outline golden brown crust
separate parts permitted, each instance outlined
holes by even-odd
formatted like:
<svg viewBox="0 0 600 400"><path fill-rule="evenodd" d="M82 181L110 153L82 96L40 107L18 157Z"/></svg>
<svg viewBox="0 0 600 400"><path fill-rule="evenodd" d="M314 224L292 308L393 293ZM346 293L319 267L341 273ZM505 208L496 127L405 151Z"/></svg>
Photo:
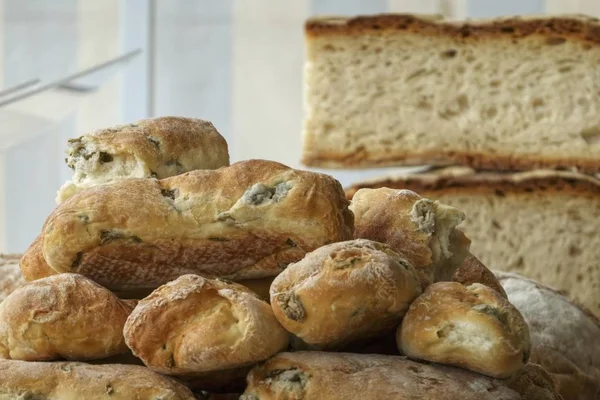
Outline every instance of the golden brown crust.
<svg viewBox="0 0 600 400"><path fill-rule="evenodd" d="M117 400L129 400L133 399L144 400L195 400L193 394L184 386L173 379L155 373L144 367L117 364L107 365L91 365L74 362L32 362L8 360L0 360L0 398L15 399L75 399L98 400L106 399Z"/></svg>
<svg viewBox="0 0 600 400"><path fill-rule="evenodd" d="M43 257L55 271L80 273L114 290L156 287L185 273L197 273L209 277L224 277L230 279L252 279L277 275L283 266L302 258L305 253L325 244L352 238L353 218L339 182L327 175L292 169L276 162L250 159L218 170L195 171L163 180L133 179L95 187L80 193L60 205L48 218L43 229Z"/></svg>
<svg viewBox="0 0 600 400"><path fill-rule="evenodd" d="M308 399L331 400L364 399L399 399L490 400L521 400L525 398L506 386L506 382L494 379L468 371L436 364L425 364L409 360L405 357L393 356L316 352L296 352L294 353L281 353L253 369L247 377L248 386L240 400L288 400Z"/></svg>
<svg viewBox="0 0 600 400"><path fill-rule="evenodd" d="M476 171L469 168L463 168L449 167L402 176L383 178L357 183L346 189L346 196L350 199L360 188L378 188L383 187L412 190L416 192L425 194L434 193L438 196L451 192L464 191L471 193L490 193L501 197L508 193L529 193L534 191L557 192L565 192L578 195L598 197L600 193L600 180L589 175L574 172L547 170L538 170L523 172L504 172Z"/></svg>
<svg viewBox="0 0 600 400"><path fill-rule="evenodd" d="M531 347L528 327L518 310L496 291L477 283L466 287L456 282L438 282L428 287L424 293L412 303L398 330L397 338L400 351L409 357L458 366L496 378L507 378L521 368L528 360Z"/></svg>
<svg viewBox="0 0 600 400"><path fill-rule="evenodd" d="M324 246L308 254L300 261L289 266L274 280L270 290L273 312L280 323L290 332L313 348L339 348L354 341L380 335L395 328L413 300L421 293L421 283L412 265L386 245L368 240L358 239Z"/></svg>
<svg viewBox="0 0 600 400"><path fill-rule="evenodd" d="M60 359L79 360L96 359L127 352L122 332L126 319L135 305L135 301L121 301L109 291L81 275L73 274L60 274L32 282L16 290L0 304L0 358L30 361Z"/></svg>
<svg viewBox="0 0 600 400"><path fill-rule="evenodd" d="M348 18L342 17L320 17L309 19L305 25L305 31L308 37L315 37L327 35L359 35L363 34L378 35L384 35L393 32L403 32L452 37L467 41L490 37L519 38L532 35L539 35L554 39L558 37L581 41L592 44L600 44L600 24L598 18L575 16L517 17L499 18L491 20L460 22L449 22L438 16L422 16L407 14L380 14L368 16L360 16Z"/></svg>
<svg viewBox="0 0 600 400"><path fill-rule="evenodd" d="M152 369L166 374L182 376L187 379L203 377L209 382L222 373L251 365L265 359L288 346L288 334L277 322L269 305L244 286L217 280L210 280L194 275L184 275L154 291L150 296L140 301L128 319L124 329L126 342L136 356Z"/></svg>
<svg viewBox="0 0 600 400"><path fill-rule="evenodd" d="M481 261L471 254L469 254L462 265L456 270L452 279L455 282L468 286L474 283L479 283L489 287L495 290L505 298L508 298L507 295L502 286L492 271L489 270Z"/></svg>
<svg viewBox="0 0 600 400"><path fill-rule="evenodd" d="M16 289L26 284L26 282L23 278L19 266L19 261L22 255L18 254L0 254L0 303Z"/></svg>
<svg viewBox="0 0 600 400"><path fill-rule="evenodd" d="M437 150L433 152L427 152L400 154L395 152L392 157L389 153L369 153L364 148L353 154L339 153L312 150L304 153L302 163L308 167L321 168L371 168L380 167L434 165L438 166L463 165L482 170L523 171L534 169L576 169L584 173L600 173L600 163L595 159L589 159L583 158L579 159L559 157L542 156L535 154L517 155L498 152L493 153L473 150L466 152Z"/></svg>
<svg viewBox="0 0 600 400"><path fill-rule="evenodd" d="M357 191L353 196L350 208L355 216L355 238L363 238L388 244L392 249L403 256L417 269L423 288L437 280L449 280L455 271L463 262L471 242L455 228L465 217L464 213L456 209L422 197L413 191L379 188L374 190L366 189Z"/></svg>
<svg viewBox="0 0 600 400"><path fill-rule="evenodd" d="M39 235L28 248L19 262L20 267L23 277L27 282L31 282L43 278L58 274L58 272L52 269L44 259L42 245L43 244L42 235Z"/></svg>

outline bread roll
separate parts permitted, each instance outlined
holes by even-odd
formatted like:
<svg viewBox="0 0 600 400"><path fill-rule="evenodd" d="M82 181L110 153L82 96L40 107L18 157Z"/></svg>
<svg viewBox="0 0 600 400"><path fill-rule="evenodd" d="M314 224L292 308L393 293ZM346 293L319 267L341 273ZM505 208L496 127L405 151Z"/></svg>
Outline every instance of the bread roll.
<svg viewBox="0 0 600 400"><path fill-rule="evenodd" d="M43 253L43 238L40 234L34 241L25 252L19 263L22 275L27 282L31 282L43 278L58 274L59 273L50 267L44 258Z"/></svg>
<svg viewBox="0 0 600 400"><path fill-rule="evenodd" d="M600 320L584 307L576 303L557 291L534 281L513 273L494 271L507 293L510 301L520 311L530 328L532 349L531 360L543 366L557 381L560 393L567 400L600 399Z"/></svg>
<svg viewBox="0 0 600 400"><path fill-rule="evenodd" d="M356 239L324 246L308 254L299 262L289 265L273 282L270 289L271 305L278 321L289 331L313 348L339 348L355 340L369 338L394 329L399 323L411 303L421 292L419 279L412 265L386 245L363 239Z"/></svg>
<svg viewBox="0 0 600 400"><path fill-rule="evenodd" d="M453 365L498 378L505 378L515 373L528 361L531 346L528 327L518 310L496 291L478 283L466 286L456 282L440 282L432 285L412 303L397 332L398 345L402 353L412 358Z"/></svg>
<svg viewBox="0 0 600 400"><path fill-rule="evenodd" d="M293 400L308 399L331 400L366 399L470 400L558 400L561 398L552 391L552 382L530 380L533 385L540 384L546 396L532 398L515 391L520 388L510 380L498 380L468 371L436 364L422 364L399 356L365 355L346 353L306 352L294 353L280 353L252 370L247 378L248 386L240 400Z"/></svg>
<svg viewBox="0 0 600 400"><path fill-rule="evenodd" d="M507 298L507 295L502 286L492 271L489 270L481 261L471 254L469 254L462 265L456 270L452 279L455 282L468 286L474 283L479 283L495 290L505 298Z"/></svg>
<svg viewBox="0 0 600 400"><path fill-rule="evenodd" d="M59 203L79 192L93 186L127 178L155 178L162 179L198 169L215 169L229 165L229 157L227 143L210 122L198 119L175 117L159 117L99 130L70 140L66 163L74 171L72 181L67 181L59 191L56 201Z"/></svg>
<svg viewBox="0 0 600 400"><path fill-rule="evenodd" d="M195 171L163 180L131 179L100 186L84 191L59 206L46 221L43 231L43 257L51 268L58 272L78 272L115 291L157 287L186 273L196 273L208 277L223 277L235 280L260 278L277 275L288 263L301 259L306 253L327 243L352 239L353 217L339 182L327 175L291 169L279 163L259 160L249 160L213 171Z"/></svg>
<svg viewBox="0 0 600 400"><path fill-rule="evenodd" d="M165 374L183 376L188 380L195 377L205 378L209 383L213 379L218 379L219 372L242 368L263 360L286 348L288 344L288 334L277 322L269 305L248 289L241 285L203 278L195 275L184 275L154 291L150 296L140 301L127 320L124 329L126 343L139 358L151 369Z"/></svg>
<svg viewBox="0 0 600 400"><path fill-rule="evenodd" d="M127 352L123 336L123 327L136 302L121 301L108 290L80 275L74 274L60 274L32 282L16 290L0 304L0 358L31 361L36 360L49 360L61 358L71 360L79 360L96 359Z"/></svg>
<svg viewBox="0 0 600 400"><path fill-rule="evenodd" d="M26 283L22 276L19 266L19 260L22 256L18 254L0 254L0 303L16 289L26 284Z"/></svg>
<svg viewBox="0 0 600 400"><path fill-rule="evenodd" d="M350 208L355 216L355 238L363 238L386 243L395 251L404 256L418 271L423 287L440 280L450 280L455 271L463 262L468 253L470 242L456 227L465 219L465 214L457 209L423 198L414 192L406 190L395 190L384 188L377 189L361 189L354 194Z"/></svg>
<svg viewBox="0 0 600 400"><path fill-rule="evenodd" d="M75 362L32 362L8 360L0 360L0 399L63 400L71 399L84 400L159 400L195 400L194 396L186 387L174 380L151 371L144 367L115 364L109 365L91 365Z"/></svg>

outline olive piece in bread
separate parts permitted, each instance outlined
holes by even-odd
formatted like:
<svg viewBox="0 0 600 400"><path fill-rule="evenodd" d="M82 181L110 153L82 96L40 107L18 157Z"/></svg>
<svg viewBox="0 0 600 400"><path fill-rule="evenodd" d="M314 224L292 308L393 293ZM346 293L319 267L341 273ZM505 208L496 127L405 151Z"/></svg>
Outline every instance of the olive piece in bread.
<svg viewBox="0 0 600 400"><path fill-rule="evenodd" d="M428 287L425 292L412 303L397 332L397 339L400 352L412 358L457 366L497 378L506 378L518 371L528 360L531 347L528 327L519 311L506 299L493 289L478 283L465 286L456 282L438 282Z"/></svg>
<svg viewBox="0 0 600 400"><path fill-rule="evenodd" d="M339 348L354 341L373 337L395 329L410 304L421 292L421 286L416 272L411 264L385 244L363 239L356 239L324 246L306 255L302 260L287 267L273 282L270 289L271 303L275 316L283 326L311 348Z"/></svg>

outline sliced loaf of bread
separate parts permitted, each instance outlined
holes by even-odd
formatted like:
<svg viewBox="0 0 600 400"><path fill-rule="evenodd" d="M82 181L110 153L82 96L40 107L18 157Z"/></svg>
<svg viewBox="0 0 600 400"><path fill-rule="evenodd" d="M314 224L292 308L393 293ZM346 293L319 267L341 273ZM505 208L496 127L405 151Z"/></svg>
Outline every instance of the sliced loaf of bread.
<svg viewBox="0 0 600 400"><path fill-rule="evenodd" d="M481 169L524 170L535 168L575 167L585 172L600 172L600 20L578 16L513 18L468 22L447 22L439 18L408 15L375 15L352 18L314 18L306 22L307 62L305 72L304 164L317 167L370 167L390 165L466 165Z"/></svg>
<svg viewBox="0 0 600 400"><path fill-rule="evenodd" d="M435 199L464 211L467 217L461 226L466 235L472 240L471 252L491 269L516 272L566 292L600 316L600 233L600 180L587 175L563 171L536 170L528 172L510 173L476 172L468 167L451 167L417 174L402 176L357 184L347 190L349 199L358 189L384 187L412 190L427 198Z"/></svg>

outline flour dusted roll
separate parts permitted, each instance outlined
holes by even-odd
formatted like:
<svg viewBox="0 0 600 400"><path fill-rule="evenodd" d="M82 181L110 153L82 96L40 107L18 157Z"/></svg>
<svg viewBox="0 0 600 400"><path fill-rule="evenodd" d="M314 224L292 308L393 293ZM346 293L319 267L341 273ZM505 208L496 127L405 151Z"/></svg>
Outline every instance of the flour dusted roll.
<svg viewBox="0 0 600 400"><path fill-rule="evenodd" d="M355 215L355 238L363 238L386 243L395 251L401 254L416 268L424 287L437 280L450 280L454 272L463 262L468 253L470 242L456 227L465 219L465 214L457 209L422 197L411 191L381 188L377 189L361 189L354 194L350 208Z"/></svg>
<svg viewBox="0 0 600 400"><path fill-rule="evenodd" d="M428 287L425 292L412 303L398 330L397 337L400 350L409 357L457 366L497 378L505 378L515 373L528 361L531 347L528 327L518 310L496 291L478 283L466 286L456 282L438 282Z"/></svg>
<svg viewBox="0 0 600 400"><path fill-rule="evenodd" d="M510 301L520 312L529 326L532 346L531 360L541 365L556 379L560 392L565 400L577 400L600 399L600 320L585 307L573 301L560 292L540 283L517 274L494 271L507 293Z"/></svg>
<svg viewBox="0 0 600 400"><path fill-rule="evenodd" d="M522 377L519 383L512 380L498 380L468 371L436 364L423 364L398 356L369 355L345 353L305 352L279 353L264 363L255 367L247 377L248 386L240 400L298 400L305 399L334 400L365 399L473 400L561 400L554 390L552 381L546 381L540 373L538 377ZM520 383L526 379L533 387L526 388ZM532 392L539 397L529 397ZM531 371L522 371L529 375Z"/></svg>
<svg viewBox="0 0 600 400"><path fill-rule="evenodd" d="M103 365L92 365L75 362L33 362L9 360L0 360L0 399L63 400L69 399L94 400L159 400L195 400L194 396L185 386L173 379L161 375L151 371L145 367L115 364Z"/></svg>
<svg viewBox="0 0 600 400"><path fill-rule="evenodd" d="M121 301L109 291L83 276L75 274L61 274L32 282L16 290L0 304L0 358L23 360L49 360L61 358L72 360L96 359L127 352L122 331L126 320L136 301Z"/></svg>
<svg viewBox="0 0 600 400"><path fill-rule="evenodd" d="M288 334L277 322L269 305L248 289L240 285L217 280L206 279L195 275L184 275L154 291L150 296L140 301L125 324L124 333L127 344L132 350L149 368L165 374L181 376L190 381L194 378L204 378L206 386L201 389L210 389L211 380L218 380L221 373L237 378L235 371L261 361L286 348L288 344Z"/></svg>
<svg viewBox="0 0 600 400"><path fill-rule="evenodd" d="M141 120L134 123L98 130L75 139L70 139L66 163L74 171L72 181L67 181L59 191L56 201L60 203L81 191L96 185L129 178L156 178L161 179L198 169L215 169L229 165L228 147L225 140L210 122L193 118L171 117L161 117Z"/></svg>
<svg viewBox="0 0 600 400"><path fill-rule="evenodd" d="M249 160L216 170L195 171L162 180L130 179L99 186L84 191L58 206L47 220L43 228L42 253L46 262L54 271L80 273L115 291L157 287L186 273L194 273L209 277L222 277L234 280L263 278L276 275L288 264L302 258L304 254L325 244L352 238L353 218L339 182L327 175L292 169L276 162Z"/></svg>
<svg viewBox="0 0 600 400"><path fill-rule="evenodd" d="M420 281L412 265L386 245L368 240L357 239L324 246L308 254L300 261L291 265L275 278L270 291L272 308L276 317L286 329L311 346L318 348L339 348L355 340L368 338L395 329L411 302L421 293Z"/></svg>
<svg viewBox="0 0 600 400"><path fill-rule="evenodd" d="M23 278L19 266L19 260L22 256L18 254L0 254L0 303L16 289L26 284L26 282Z"/></svg>
<svg viewBox="0 0 600 400"><path fill-rule="evenodd" d="M473 283L480 283L490 288L495 290L504 297L507 298L507 295L502 286L492 271L489 270L481 261L471 254L469 254L462 265L457 269L453 276L452 280L467 286L471 285Z"/></svg>

